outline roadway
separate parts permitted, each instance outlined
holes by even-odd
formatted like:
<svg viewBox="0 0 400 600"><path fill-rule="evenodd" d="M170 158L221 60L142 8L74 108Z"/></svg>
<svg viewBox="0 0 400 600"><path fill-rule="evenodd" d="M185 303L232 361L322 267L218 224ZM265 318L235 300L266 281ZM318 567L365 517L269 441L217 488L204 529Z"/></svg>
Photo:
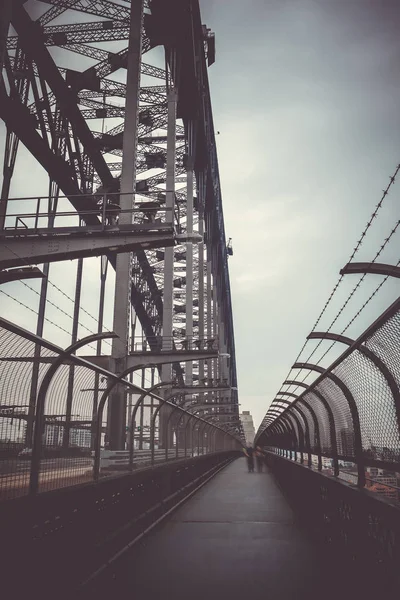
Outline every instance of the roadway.
<svg viewBox="0 0 400 600"><path fill-rule="evenodd" d="M89 482L93 480L93 459L89 457L58 457L42 459L41 463L39 481L39 491L43 492ZM3 462L2 469L0 473L0 501L18 497L28 494L31 461L27 459L20 459L16 458ZM134 461L134 469L149 467L151 463L151 450L135 450ZM112 476L128 470L127 462L114 468L102 469L100 473L100 477ZM154 463L165 462L165 450L156 450ZM176 458L176 450L172 448L169 452L169 461ZM183 459L184 451L179 450L179 457ZM191 450L187 450L187 455L190 456Z"/></svg>
<svg viewBox="0 0 400 600"><path fill-rule="evenodd" d="M41 460L41 471L59 470L61 468L84 467L90 467L92 463L92 459L89 457L82 458L78 457L58 457L56 458L46 458ZM29 473L31 464L30 459L17 459L0 461L8 464L3 466L3 469L0 474L0 479L9 477L12 474L18 474Z"/></svg>
<svg viewBox="0 0 400 600"><path fill-rule="evenodd" d="M41 460L41 470L39 479L40 491L48 491L75 484L84 483L92 479L91 468L93 460L88 456L87 458L49 458ZM16 459L9 463L9 473L2 472L0 476L0 500L4 500L28 494L31 461L27 459Z"/></svg>

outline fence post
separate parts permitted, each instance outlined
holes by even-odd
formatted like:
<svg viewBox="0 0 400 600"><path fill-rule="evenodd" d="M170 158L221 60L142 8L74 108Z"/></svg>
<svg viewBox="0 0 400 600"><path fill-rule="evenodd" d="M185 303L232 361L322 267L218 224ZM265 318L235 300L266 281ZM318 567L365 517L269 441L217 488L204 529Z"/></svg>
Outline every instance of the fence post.
<svg viewBox="0 0 400 600"><path fill-rule="evenodd" d="M44 416L46 396L53 377L63 361L70 357L78 349L94 341L101 339L112 338L118 337L114 332L105 332L87 336L73 343L62 352L55 359L47 371L42 381L37 397L35 425L33 439L32 456L30 473L29 494L37 494L39 487L39 476L42 448L42 441L44 422Z"/></svg>

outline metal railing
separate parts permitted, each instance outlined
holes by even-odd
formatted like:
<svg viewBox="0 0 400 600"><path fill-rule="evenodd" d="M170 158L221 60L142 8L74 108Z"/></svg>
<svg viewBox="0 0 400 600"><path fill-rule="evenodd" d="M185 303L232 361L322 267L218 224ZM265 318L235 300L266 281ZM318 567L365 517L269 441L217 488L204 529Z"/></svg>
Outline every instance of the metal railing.
<svg viewBox="0 0 400 600"><path fill-rule="evenodd" d="M344 598L377 598L389 590L393 592L399 588L400 532L400 509L389 495L374 493L374 482L367 480L367 485L362 490L350 480L358 473L345 469L340 471L341 478L331 476L325 472L319 472L288 459L283 455L286 451L276 449L266 453L266 461L295 512L297 521L319 545L327 562L331 565L332 581L342 581ZM393 489L394 494L399 490Z"/></svg>
<svg viewBox="0 0 400 600"><path fill-rule="evenodd" d="M366 487L392 500L399 501L398 490L400 474L400 299L395 302L355 341L338 337L349 347L327 370L308 363L295 363L294 368L315 370L320 374L310 386L303 385L302 393L283 392L273 403L267 414L267 421L263 430L258 433L256 443L267 446L272 451L283 457L334 476L344 478L344 473L360 488ZM286 381L289 390L298 385L298 381ZM285 399L293 397L293 401Z"/></svg>
<svg viewBox="0 0 400 600"><path fill-rule="evenodd" d="M147 468L125 476L101 479L98 483L72 487L59 493L22 497L15 501L3 503L0 521L0 532L3 546L7 551L2 558L2 589L12 589L14 598L24 598L30 589L40 589L43 598L50 597L62 581L62 597L103 597L98 593L93 593L92 586L99 582L97 578L125 551L129 549L173 510L212 477L240 454L233 451L221 451L204 456L155 465L153 469Z"/></svg>
<svg viewBox="0 0 400 600"><path fill-rule="evenodd" d="M170 351L174 350L185 351L218 351L219 347L218 337L211 338L195 336L185 336L181 337L171 336L160 336L136 337L132 339L132 347L134 352L154 352L155 350L164 351Z"/></svg>
<svg viewBox="0 0 400 600"><path fill-rule="evenodd" d="M212 422L173 403L166 398L133 383L74 354L78 344L65 350L1 318L0 323L0 501L98 480L124 469L131 470L153 463L240 447L239 438L224 423ZM103 382L118 384L132 398L150 398L151 404L142 425L148 427L156 410L158 414L147 444L147 452L138 451L138 439L144 440L143 433L135 427L126 426L126 456L115 469L116 461L109 461L109 468L99 468L108 462L101 459L107 454L107 408L110 398ZM170 410L178 411L178 416L183 416L179 430L177 429L178 419L166 420ZM134 462L128 459L129 445L135 450ZM80 341L80 347L99 336L95 335ZM130 413L127 405L126 423L130 422ZM105 333L101 337L109 337L115 334ZM169 423L167 432L164 423Z"/></svg>
<svg viewBox="0 0 400 600"><path fill-rule="evenodd" d="M99 193L92 194L83 194L79 197L82 203L82 210L79 214L74 210L70 210L69 198L62 196L51 198L47 196L13 198L9 200L10 210L6 215L4 235L9 235L13 233L24 234L40 232L50 229L74 228L78 227L93 230L106 230L119 225L122 216L126 214L131 215L129 219L131 225L151 227L155 227L172 222L172 209L168 208L150 195L143 201L137 194ZM120 209L120 197L126 195L132 196L132 208L126 209ZM85 224L84 221L90 221L91 225Z"/></svg>

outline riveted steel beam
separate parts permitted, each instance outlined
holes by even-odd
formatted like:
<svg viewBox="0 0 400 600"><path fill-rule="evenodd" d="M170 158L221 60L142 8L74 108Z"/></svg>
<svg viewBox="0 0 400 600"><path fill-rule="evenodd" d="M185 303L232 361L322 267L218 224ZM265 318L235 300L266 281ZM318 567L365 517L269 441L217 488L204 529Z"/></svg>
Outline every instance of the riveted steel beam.
<svg viewBox="0 0 400 600"><path fill-rule="evenodd" d="M110 252L110 248L115 254L147 248L157 248L171 246L175 243L173 229L166 227L162 228L158 231L140 231L140 226L132 226L126 229L110 233L104 232L72 230L59 234L36 235L21 237L15 236L11 238L7 236L0 236L0 247L2 246L0 258L0 270L23 264L40 264L44 262L54 262L79 258L104 255Z"/></svg>
<svg viewBox="0 0 400 600"><path fill-rule="evenodd" d="M39 268L35 267L25 267L23 268L17 268L8 270L0 271L0 284L12 281L22 280L23 279L44 278L45 276L43 272Z"/></svg>

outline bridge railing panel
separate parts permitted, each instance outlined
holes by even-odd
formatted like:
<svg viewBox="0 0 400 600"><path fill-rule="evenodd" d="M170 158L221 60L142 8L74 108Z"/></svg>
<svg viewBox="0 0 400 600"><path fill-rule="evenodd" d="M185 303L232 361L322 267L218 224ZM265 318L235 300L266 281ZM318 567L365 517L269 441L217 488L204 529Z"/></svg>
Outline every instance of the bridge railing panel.
<svg viewBox="0 0 400 600"><path fill-rule="evenodd" d="M330 426L329 421L329 416L326 407L321 402L319 398L314 394L310 393L305 396L307 402L313 410L315 414L318 421L319 430L321 446L321 453L329 456L332 452L332 443Z"/></svg>
<svg viewBox="0 0 400 600"><path fill-rule="evenodd" d="M50 597L56 588L62 586L62 597L82 597L91 597L91 582L95 577L98 585L99 579L115 562L124 550L130 549L156 524L222 468L238 456L238 452L226 451L195 458L162 464L118 477L109 478L44 494L22 497L3 505L0 517L0 534L7 551L2 562L2 585L4 589L12 589L16 598L24 597L29 590L40 589L43 597Z"/></svg>
<svg viewBox="0 0 400 600"><path fill-rule="evenodd" d="M397 311L388 319L370 336L365 339L364 345L386 364L396 381L398 390L400 387L400 366L399 355L400 323L400 311Z"/></svg>
<svg viewBox="0 0 400 600"><path fill-rule="evenodd" d="M268 424L258 436L258 442L278 451L279 455L330 473L360 487L366 487L396 502L400 501L400 341L400 300L398 300L372 325L325 371L307 363L297 363L297 368L314 369L320 372L319 377L289 404L278 408L279 400L273 406ZM320 456L319 461L310 460L310 453ZM320 444L318 449L318 435Z"/></svg>
<svg viewBox="0 0 400 600"><path fill-rule="evenodd" d="M356 350L333 371L345 384L352 394L356 403L360 422L362 450L369 455L394 463L399 458L400 438L393 395L382 371L367 357L360 352Z"/></svg>
<svg viewBox="0 0 400 600"><path fill-rule="evenodd" d="M271 447L267 453L266 460L296 515L296 519L323 548L325 559L332 565L332 578L340 577L343 584L343 592L346 598L368 598L385 597L387 591L395 592L400 584L398 567L400 558L400 508L387 496L374 493L372 486L367 485L365 490L357 488L355 479L342 480L330 476L327 471L320 473L287 459L283 450Z"/></svg>
<svg viewBox="0 0 400 600"><path fill-rule="evenodd" d="M0 501L8 500L87 483L149 467L168 461L191 458L241 446L231 430L224 428L215 415L197 414L156 394L151 390L145 390L118 375L80 357L66 352L61 348L1 318L0 323ZM139 397L145 408L150 407L149 415L156 414L147 425L136 418L132 424L133 404L127 401L125 449L117 451L109 449L107 438L107 407L112 398L109 392L104 398L102 412L99 407L108 384L112 381L121 385L137 403ZM48 375L60 356L61 360L51 377ZM166 419L169 411L173 410L174 418ZM150 396L152 405L145 402ZM213 382L218 387L223 382Z"/></svg>
<svg viewBox="0 0 400 600"><path fill-rule="evenodd" d="M319 383L315 389L328 403L332 411L334 420L335 426L338 454L354 457L354 426L349 405L343 392L331 379L327 378Z"/></svg>

